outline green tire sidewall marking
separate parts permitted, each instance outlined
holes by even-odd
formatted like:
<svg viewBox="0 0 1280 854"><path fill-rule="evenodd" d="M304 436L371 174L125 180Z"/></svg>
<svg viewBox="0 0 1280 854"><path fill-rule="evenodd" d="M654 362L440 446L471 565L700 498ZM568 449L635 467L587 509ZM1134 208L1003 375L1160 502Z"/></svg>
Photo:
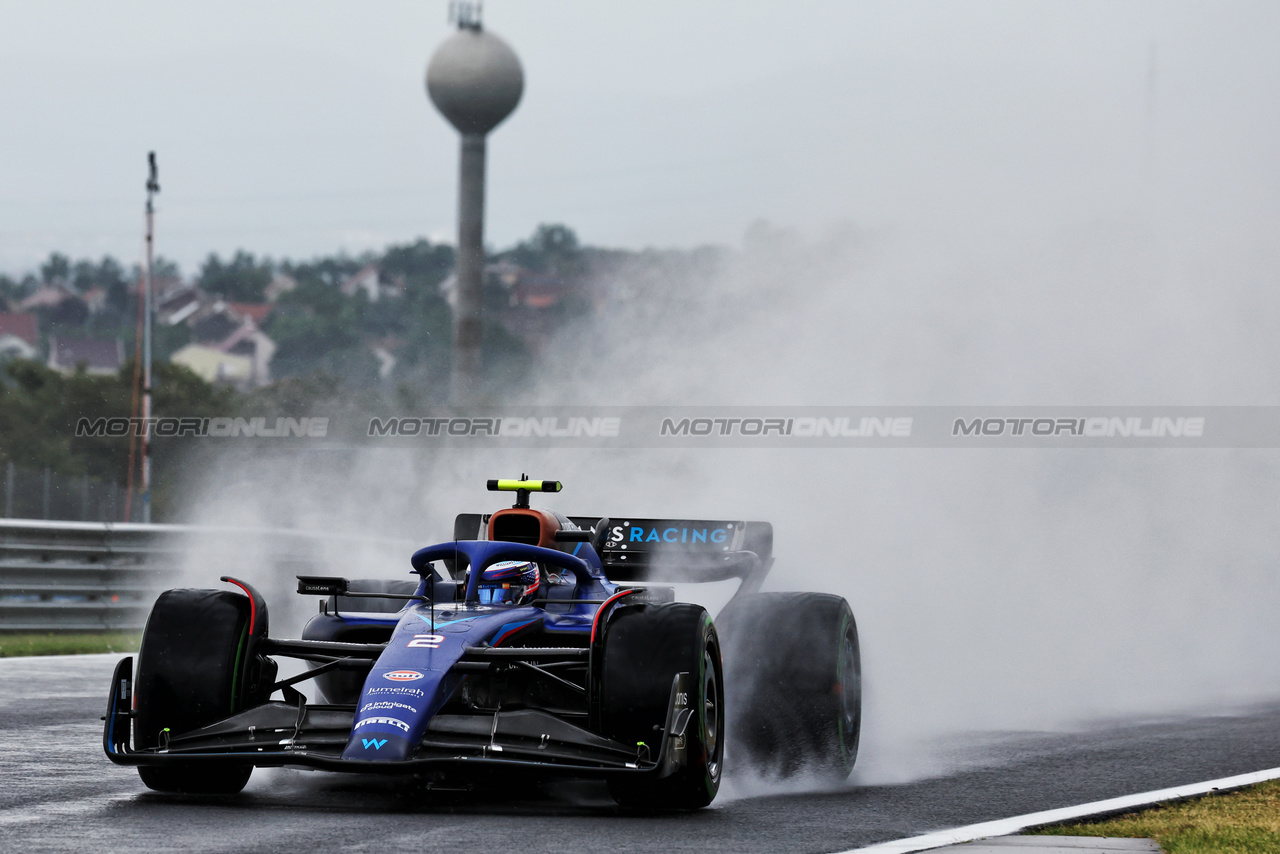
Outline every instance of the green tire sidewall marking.
<svg viewBox="0 0 1280 854"><path fill-rule="evenodd" d="M244 650L248 634L248 622L246 621L241 634L237 648L233 665L230 713L234 714L239 708L242 664Z"/></svg>
<svg viewBox="0 0 1280 854"><path fill-rule="evenodd" d="M837 724L838 740L842 762L847 763L848 748L846 743L844 693L845 689L844 681L846 650L845 639L849 623L847 614L843 614L839 633L837 639L839 652L837 659L837 678L841 686L842 692L840 699L840 711Z"/></svg>

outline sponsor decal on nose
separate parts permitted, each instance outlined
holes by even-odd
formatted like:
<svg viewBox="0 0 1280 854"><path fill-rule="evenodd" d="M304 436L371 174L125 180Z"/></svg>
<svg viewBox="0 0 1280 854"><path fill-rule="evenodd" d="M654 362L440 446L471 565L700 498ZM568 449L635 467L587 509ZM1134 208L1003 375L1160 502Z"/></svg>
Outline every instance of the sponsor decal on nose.
<svg viewBox="0 0 1280 854"><path fill-rule="evenodd" d="M383 710L404 709L413 714L417 713L417 708L407 704L393 701L379 701L365 704L359 711L364 712L374 710Z"/></svg>
<svg viewBox="0 0 1280 854"><path fill-rule="evenodd" d="M376 686L368 689L368 694L373 695L383 695L387 694L411 696L421 698L425 697L425 693L421 690L416 688L401 686Z"/></svg>
<svg viewBox="0 0 1280 854"><path fill-rule="evenodd" d="M411 670L396 670L384 673L383 677L388 680L395 682L409 682L423 679L424 675L420 672Z"/></svg>
<svg viewBox="0 0 1280 854"><path fill-rule="evenodd" d="M393 726L406 732L410 732L410 725L407 723L398 719L387 717L369 717L361 720L354 725L353 729L357 729L369 725L388 725Z"/></svg>

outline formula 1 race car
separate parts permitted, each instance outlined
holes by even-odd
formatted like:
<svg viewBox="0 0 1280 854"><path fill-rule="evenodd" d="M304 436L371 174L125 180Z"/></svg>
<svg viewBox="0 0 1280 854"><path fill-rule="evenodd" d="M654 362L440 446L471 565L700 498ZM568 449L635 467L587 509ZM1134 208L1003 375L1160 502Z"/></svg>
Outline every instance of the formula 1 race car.
<svg viewBox="0 0 1280 854"><path fill-rule="evenodd" d="M267 604L249 583L224 576L239 591L178 589L161 593L148 618L136 664L127 657L115 669L105 721L104 750L114 763L137 766L146 786L162 792L221 794L240 792L256 765L412 775L431 784L517 775L602 779L622 806L694 810L712 802L722 778L727 738L733 760L781 776L807 769L841 781L852 769L858 745L861 691L857 633L850 607L840 596L757 592L773 561L769 523L566 516L529 506L530 492L559 492L559 482L489 480L489 490L516 491L516 505L489 515L462 514L455 520L455 540L422 548L410 560L416 582L298 576L298 592L324 597L298 640L269 637ZM670 583L733 580L741 586L715 620L699 605L676 602ZM279 657L305 660L304 673L277 680ZM325 702L310 703L295 686L313 679Z"/></svg>

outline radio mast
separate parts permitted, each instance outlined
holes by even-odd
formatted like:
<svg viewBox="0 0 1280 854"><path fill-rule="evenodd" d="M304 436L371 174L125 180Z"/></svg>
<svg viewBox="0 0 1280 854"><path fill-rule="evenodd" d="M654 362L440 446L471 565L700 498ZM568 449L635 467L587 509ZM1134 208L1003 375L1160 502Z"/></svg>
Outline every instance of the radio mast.
<svg viewBox="0 0 1280 854"><path fill-rule="evenodd" d="M141 451L142 523L151 523L151 473L149 441L152 397L152 350L154 235L154 196L160 191L155 152L148 152L149 177L146 184L147 196L145 213L146 227L144 279L145 316L143 334L144 359Z"/></svg>

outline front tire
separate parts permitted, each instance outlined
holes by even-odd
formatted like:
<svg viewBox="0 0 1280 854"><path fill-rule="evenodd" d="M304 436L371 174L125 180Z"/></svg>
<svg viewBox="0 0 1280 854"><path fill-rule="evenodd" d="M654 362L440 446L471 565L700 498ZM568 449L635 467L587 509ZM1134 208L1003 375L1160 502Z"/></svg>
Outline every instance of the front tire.
<svg viewBox="0 0 1280 854"><path fill-rule="evenodd" d="M228 717L243 708L250 608L247 597L229 591L178 589L163 592L150 612L141 642L135 681L135 745L140 750L162 746L161 742ZM213 765L202 763L139 767L140 778L149 789L169 793L198 794L235 794L243 789L252 773L252 765Z"/></svg>
<svg viewBox="0 0 1280 854"><path fill-rule="evenodd" d="M722 775L725 731L724 681L718 636L709 614L700 606L684 603L624 607L614 614L606 627L601 674L601 723L607 736L627 744L644 744L656 752L662 740L674 679L678 673L689 673L696 697L690 698L693 713L685 730L686 763L680 770L663 779L620 777L608 781L611 794L620 805L630 807L691 810L707 806L716 796Z"/></svg>

